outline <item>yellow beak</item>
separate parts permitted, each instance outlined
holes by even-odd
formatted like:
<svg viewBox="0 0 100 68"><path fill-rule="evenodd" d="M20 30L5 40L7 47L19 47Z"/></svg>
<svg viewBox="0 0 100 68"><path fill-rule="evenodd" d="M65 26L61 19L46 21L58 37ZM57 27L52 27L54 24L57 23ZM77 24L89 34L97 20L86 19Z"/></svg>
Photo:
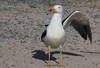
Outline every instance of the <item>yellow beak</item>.
<svg viewBox="0 0 100 68"><path fill-rule="evenodd" d="M48 10L51 12L54 12L55 11L54 7L52 7Z"/></svg>

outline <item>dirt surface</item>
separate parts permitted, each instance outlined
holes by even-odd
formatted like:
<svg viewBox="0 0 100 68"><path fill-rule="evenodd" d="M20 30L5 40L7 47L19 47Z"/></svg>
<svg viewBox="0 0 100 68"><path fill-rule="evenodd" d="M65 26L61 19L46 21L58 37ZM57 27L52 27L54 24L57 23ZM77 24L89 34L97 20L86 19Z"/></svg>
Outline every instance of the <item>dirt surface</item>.
<svg viewBox="0 0 100 68"><path fill-rule="evenodd" d="M100 68L100 0L0 0L0 68L48 68L47 66L43 66L47 63L47 52L48 54L47 47L41 42L41 38L40 38L42 33L45 29L45 27L44 25L49 23L51 16L52 18L52 13L51 13L47 10L52 6L56 4L60 4L64 6L64 14L63 19L67 16L72 12L76 10L80 10L81 11L86 15L90 22L90 24L92 31L93 41L91 45L88 39L86 42L82 37L81 39L81 37L73 27L70 27L66 28L66 41L63 47L63 61L65 65L64 67L61 67L60 68L96 68ZM59 61L59 48L57 49L51 49L51 63L53 64L57 64ZM50 68L59 68L58 66L54 66Z"/></svg>

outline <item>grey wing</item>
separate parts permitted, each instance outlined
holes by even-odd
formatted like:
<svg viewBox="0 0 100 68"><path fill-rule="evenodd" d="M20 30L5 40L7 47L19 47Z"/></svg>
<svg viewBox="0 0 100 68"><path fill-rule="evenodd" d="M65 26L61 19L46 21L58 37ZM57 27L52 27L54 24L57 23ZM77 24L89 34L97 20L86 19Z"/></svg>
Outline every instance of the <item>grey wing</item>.
<svg viewBox="0 0 100 68"><path fill-rule="evenodd" d="M64 28L64 30L67 26L71 25L77 30L75 31L79 31L78 32L82 37L83 38L86 40L87 40L87 36L92 44L92 35L90 25L88 20L84 14L83 14L79 11L74 11L74 12L70 14L67 18L64 19L62 23Z"/></svg>

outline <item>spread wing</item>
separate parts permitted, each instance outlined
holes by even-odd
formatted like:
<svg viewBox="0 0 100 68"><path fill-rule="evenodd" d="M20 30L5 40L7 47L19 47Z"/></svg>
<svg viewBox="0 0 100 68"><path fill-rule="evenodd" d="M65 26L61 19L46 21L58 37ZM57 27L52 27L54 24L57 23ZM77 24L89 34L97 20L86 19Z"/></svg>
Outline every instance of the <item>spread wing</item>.
<svg viewBox="0 0 100 68"><path fill-rule="evenodd" d="M63 20L62 24L64 29L68 26L71 25L77 30L75 31L79 31L78 32L82 37L83 38L86 40L87 40L87 36L92 44L92 35L90 25L88 20L84 14L79 11L75 11L71 13L68 17Z"/></svg>

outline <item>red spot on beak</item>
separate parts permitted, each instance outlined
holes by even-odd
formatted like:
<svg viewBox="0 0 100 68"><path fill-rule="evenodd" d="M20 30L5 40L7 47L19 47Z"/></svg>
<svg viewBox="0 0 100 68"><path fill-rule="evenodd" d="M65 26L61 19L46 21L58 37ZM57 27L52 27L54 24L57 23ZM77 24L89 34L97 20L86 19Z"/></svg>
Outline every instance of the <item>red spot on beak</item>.
<svg viewBox="0 0 100 68"><path fill-rule="evenodd" d="M52 7L48 10L51 12L54 12L55 11L54 7Z"/></svg>

